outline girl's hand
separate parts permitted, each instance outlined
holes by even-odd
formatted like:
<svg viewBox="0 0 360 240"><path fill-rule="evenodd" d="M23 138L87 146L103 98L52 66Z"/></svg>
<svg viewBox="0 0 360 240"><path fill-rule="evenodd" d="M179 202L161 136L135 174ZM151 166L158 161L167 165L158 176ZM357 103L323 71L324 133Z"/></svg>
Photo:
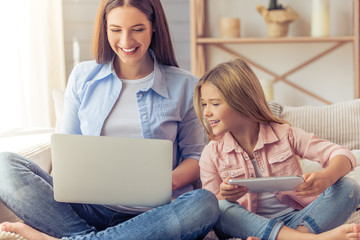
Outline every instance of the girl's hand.
<svg viewBox="0 0 360 240"><path fill-rule="evenodd" d="M305 182L299 185L295 190L297 195L301 197L317 196L318 195L324 192L328 187L332 185L331 180L325 173L321 172L312 172L304 174L303 173L303 177Z"/></svg>
<svg viewBox="0 0 360 240"><path fill-rule="evenodd" d="M228 182L228 181L230 178L231 177L227 177L220 185L220 191L217 197L220 200L224 199L230 202L235 202L240 198L245 195L248 191L248 190L246 187L234 185L230 185Z"/></svg>

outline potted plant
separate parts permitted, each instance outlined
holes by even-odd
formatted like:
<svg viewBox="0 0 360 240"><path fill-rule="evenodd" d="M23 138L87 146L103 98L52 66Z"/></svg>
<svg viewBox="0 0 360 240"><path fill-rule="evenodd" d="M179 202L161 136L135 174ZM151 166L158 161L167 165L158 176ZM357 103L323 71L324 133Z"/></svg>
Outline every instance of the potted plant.
<svg viewBox="0 0 360 240"><path fill-rule="evenodd" d="M267 25L267 32L269 37L282 37L287 36L289 24L293 21L298 17L298 15L291 7L287 6L285 8L280 4L277 3L277 0L270 0L268 9L262 5L257 5L256 8L259 13L263 16L265 21Z"/></svg>
<svg viewBox="0 0 360 240"><path fill-rule="evenodd" d="M278 0L270 0L268 11L269 9L269 11L279 9L284 9L280 3L278 6L277 1Z"/></svg>

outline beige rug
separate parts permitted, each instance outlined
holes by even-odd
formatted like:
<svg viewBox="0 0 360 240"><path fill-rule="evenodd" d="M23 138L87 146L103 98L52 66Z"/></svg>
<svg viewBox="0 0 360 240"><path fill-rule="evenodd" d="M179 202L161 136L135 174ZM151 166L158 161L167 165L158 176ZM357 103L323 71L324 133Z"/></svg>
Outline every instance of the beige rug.
<svg viewBox="0 0 360 240"><path fill-rule="evenodd" d="M360 209L359 209L353 213L347 221L346 223L356 223L360 225Z"/></svg>

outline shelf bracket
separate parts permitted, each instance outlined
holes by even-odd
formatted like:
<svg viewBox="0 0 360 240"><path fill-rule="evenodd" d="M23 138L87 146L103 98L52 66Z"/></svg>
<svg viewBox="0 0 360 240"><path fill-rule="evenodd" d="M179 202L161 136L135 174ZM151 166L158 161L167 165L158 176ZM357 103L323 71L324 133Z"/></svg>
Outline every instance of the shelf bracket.
<svg viewBox="0 0 360 240"><path fill-rule="evenodd" d="M307 66L317 60L332 52L336 49L344 45L346 42L339 42L331 47L309 59L305 61L301 64L291 69L287 72L285 74L279 75L264 67L245 56L221 44L212 45L235 57L241 58L243 59L253 66L270 75L274 78L274 83L281 81L290 86L305 94L314 98L328 105L333 103L324 98L288 80L287 77L292 74Z"/></svg>

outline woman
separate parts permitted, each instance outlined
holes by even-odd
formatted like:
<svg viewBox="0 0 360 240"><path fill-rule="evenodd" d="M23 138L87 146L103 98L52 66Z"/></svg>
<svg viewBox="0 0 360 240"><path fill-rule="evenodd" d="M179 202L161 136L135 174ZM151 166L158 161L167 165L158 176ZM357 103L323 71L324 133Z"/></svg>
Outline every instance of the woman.
<svg viewBox="0 0 360 240"><path fill-rule="evenodd" d="M160 0L101 0L99 7L94 30L93 49L96 61L83 62L76 66L70 76L65 94L65 102L62 133L74 134L166 139L173 141L174 150L172 186L175 200L169 204L148 211L138 207L110 206L83 204L59 203L53 200L52 178L33 163L17 155L10 153L2 153L0 159L0 200L28 225L7 223L2 225L2 230L8 230L23 234L28 240L37 239L29 229L34 228L46 234L42 236L69 239L194 239L205 236L218 218L218 206L215 196L206 190L191 191L191 183L199 177L198 159L203 148L203 132L197 120L192 104L192 95L197 79L189 73L178 68L173 51L166 19Z"/></svg>

